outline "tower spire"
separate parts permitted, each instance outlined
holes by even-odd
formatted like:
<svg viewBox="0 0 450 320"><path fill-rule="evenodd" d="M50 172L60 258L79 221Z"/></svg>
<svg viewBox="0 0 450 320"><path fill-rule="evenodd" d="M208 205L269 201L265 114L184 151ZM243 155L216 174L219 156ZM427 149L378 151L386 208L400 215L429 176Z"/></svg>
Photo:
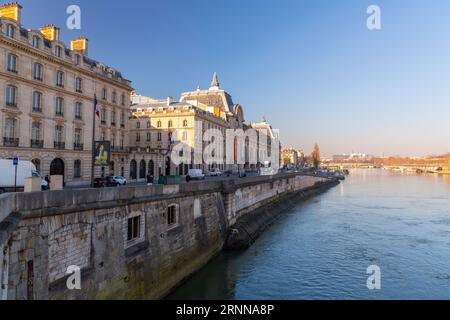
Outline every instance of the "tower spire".
<svg viewBox="0 0 450 320"><path fill-rule="evenodd" d="M219 87L219 83L217 74L215 71L213 77L211 84L211 87L217 87L217 88Z"/></svg>

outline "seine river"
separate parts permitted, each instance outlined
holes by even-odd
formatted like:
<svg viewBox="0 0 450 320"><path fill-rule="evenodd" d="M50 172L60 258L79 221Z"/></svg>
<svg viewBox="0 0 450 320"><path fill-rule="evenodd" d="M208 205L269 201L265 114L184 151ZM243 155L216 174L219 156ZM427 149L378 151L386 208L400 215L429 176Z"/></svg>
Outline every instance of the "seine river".
<svg viewBox="0 0 450 320"><path fill-rule="evenodd" d="M324 194L299 205L279 218L275 224L264 233L250 249L242 252L227 252L222 254L171 295L169 299L345 299L450 299L450 176L405 174L376 169L372 170L354 170L345 182ZM377 265L381 270L381 290L371 290L367 289L367 267Z"/></svg>

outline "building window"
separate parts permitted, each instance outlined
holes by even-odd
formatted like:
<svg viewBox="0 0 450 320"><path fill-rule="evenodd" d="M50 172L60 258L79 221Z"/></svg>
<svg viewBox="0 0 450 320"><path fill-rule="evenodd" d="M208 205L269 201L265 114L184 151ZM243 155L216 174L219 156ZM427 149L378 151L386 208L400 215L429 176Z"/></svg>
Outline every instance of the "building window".
<svg viewBox="0 0 450 320"><path fill-rule="evenodd" d="M113 111L111 113L111 125L114 126L115 126L116 122L116 113L117 112Z"/></svg>
<svg viewBox="0 0 450 320"><path fill-rule="evenodd" d="M176 205L172 205L168 207L167 212L167 225L169 226L173 226L177 224L177 207Z"/></svg>
<svg viewBox="0 0 450 320"><path fill-rule="evenodd" d="M58 143L62 143L64 140L64 130L63 126L56 126L55 129L55 142Z"/></svg>
<svg viewBox="0 0 450 320"><path fill-rule="evenodd" d="M82 104L80 102L76 102L75 105L75 119L80 120L82 119Z"/></svg>
<svg viewBox="0 0 450 320"><path fill-rule="evenodd" d="M123 150L124 147L124 145L125 137L123 133L122 132L120 139L120 146Z"/></svg>
<svg viewBox="0 0 450 320"><path fill-rule="evenodd" d="M125 94L122 94L121 97L121 105L124 106L125 106Z"/></svg>
<svg viewBox="0 0 450 320"><path fill-rule="evenodd" d="M16 119L12 118L6 118L5 123L5 130L4 137L8 139L14 139L16 135Z"/></svg>
<svg viewBox="0 0 450 320"><path fill-rule="evenodd" d="M102 124L106 124L106 109L101 109L101 115L100 113L101 117L100 115L101 122Z"/></svg>
<svg viewBox="0 0 450 320"><path fill-rule="evenodd" d="M64 73L61 71L57 71L56 78L56 85L59 87L64 87Z"/></svg>
<svg viewBox="0 0 450 320"><path fill-rule="evenodd" d="M63 104L64 103L63 98L59 97L57 97L56 100L55 112L57 116L62 116L64 115Z"/></svg>
<svg viewBox="0 0 450 320"><path fill-rule="evenodd" d="M168 123L168 127L171 128L173 127L173 123L171 119Z"/></svg>
<svg viewBox="0 0 450 320"><path fill-rule="evenodd" d="M43 71L42 73L43 68L41 64L39 63L35 63L33 69L33 74L34 80L42 81L43 79L42 74L43 76Z"/></svg>
<svg viewBox="0 0 450 320"><path fill-rule="evenodd" d="M130 241L135 239L140 238L140 230L141 220L141 216L135 216L137 217L129 218L128 221L127 236L127 240Z"/></svg>
<svg viewBox="0 0 450 320"><path fill-rule="evenodd" d="M81 160L75 160L74 163L74 178L81 178Z"/></svg>
<svg viewBox="0 0 450 320"><path fill-rule="evenodd" d="M187 127L188 126L188 122L189 121L185 120L183 122L183 127Z"/></svg>
<svg viewBox="0 0 450 320"><path fill-rule="evenodd" d="M32 46L35 48L39 48L40 46L40 38L37 36L33 36L32 41Z"/></svg>
<svg viewBox="0 0 450 320"><path fill-rule="evenodd" d="M151 133L147 133L147 142L150 142L151 140Z"/></svg>
<svg viewBox="0 0 450 320"><path fill-rule="evenodd" d="M37 143L41 141L41 124L38 122L33 122L32 125L32 130L31 134L32 138L32 146Z"/></svg>
<svg viewBox="0 0 450 320"><path fill-rule="evenodd" d="M182 135L182 139L183 141L187 141L188 139L188 134L185 130Z"/></svg>
<svg viewBox="0 0 450 320"><path fill-rule="evenodd" d="M113 91L112 96L112 103L116 103L116 100L117 96L116 98L117 95L115 91Z"/></svg>
<svg viewBox="0 0 450 320"><path fill-rule="evenodd" d="M160 132L158 132L158 142L161 142L162 140L162 133Z"/></svg>
<svg viewBox="0 0 450 320"><path fill-rule="evenodd" d="M140 133L138 133L140 132L136 133L136 142L140 142Z"/></svg>
<svg viewBox="0 0 450 320"><path fill-rule="evenodd" d="M100 139L101 141L105 141L106 139L106 133L103 129L100 134Z"/></svg>
<svg viewBox="0 0 450 320"><path fill-rule="evenodd" d="M55 46L55 55L60 58L61 56L62 58L62 47L60 46Z"/></svg>
<svg viewBox="0 0 450 320"><path fill-rule="evenodd" d="M76 65L80 65L81 61L81 59L80 55L75 55L74 60L74 64Z"/></svg>
<svg viewBox="0 0 450 320"><path fill-rule="evenodd" d="M82 93L82 79L78 77L77 76L75 83L75 89L77 93Z"/></svg>
<svg viewBox="0 0 450 320"><path fill-rule="evenodd" d="M157 127L160 128L162 127L162 122L160 121L157 122Z"/></svg>
<svg viewBox="0 0 450 320"><path fill-rule="evenodd" d="M83 149L82 138L82 129L78 128L77 127L74 131L74 149L77 150L81 150Z"/></svg>
<svg viewBox="0 0 450 320"><path fill-rule="evenodd" d="M17 68L17 56L11 53L9 53L8 56L8 60L7 69L9 72L18 73Z"/></svg>
<svg viewBox="0 0 450 320"><path fill-rule="evenodd" d="M12 25L11 24L7 24L6 29L6 35L11 38L15 38L15 32L16 28Z"/></svg>
<svg viewBox="0 0 450 320"><path fill-rule="evenodd" d="M107 90L108 89L104 88L102 90L102 98L103 100L107 100Z"/></svg>
<svg viewBox="0 0 450 320"><path fill-rule="evenodd" d="M42 94L39 92L35 91L34 93L33 91L33 111L37 112L41 112L42 98Z"/></svg>
<svg viewBox="0 0 450 320"><path fill-rule="evenodd" d="M17 89L15 86L9 85L8 85L6 89L6 105L12 107L17 107Z"/></svg>
<svg viewBox="0 0 450 320"><path fill-rule="evenodd" d="M113 134L112 132L110 141L111 143L111 148L115 148L115 146L116 142L115 144L116 137L114 132Z"/></svg>
<svg viewBox="0 0 450 320"><path fill-rule="evenodd" d="M125 127L125 116L124 112L121 112L120 119L120 121L121 127Z"/></svg>
<svg viewBox="0 0 450 320"><path fill-rule="evenodd" d="M136 122L136 128L139 129L140 129L140 122L138 122L140 121Z"/></svg>
<svg viewBox="0 0 450 320"><path fill-rule="evenodd" d="M147 127L148 129L151 128L151 122L149 121L147 121Z"/></svg>

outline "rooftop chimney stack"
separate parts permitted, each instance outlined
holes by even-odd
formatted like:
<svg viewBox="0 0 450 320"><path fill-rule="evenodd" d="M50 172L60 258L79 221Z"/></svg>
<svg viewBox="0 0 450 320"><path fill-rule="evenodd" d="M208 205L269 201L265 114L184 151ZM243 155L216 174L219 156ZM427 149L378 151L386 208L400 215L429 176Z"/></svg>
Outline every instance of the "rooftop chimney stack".
<svg viewBox="0 0 450 320"><path fill-rule="evenodd" d="M4 5L0 6L0 17L3 18L7 18L12 19L16 21L20 24L21 18L21 12L22 6L21 6L16 2L12 3L8 3Z"/></svg>
<svg viewBox="0 0 450 320"><path fill-rule="evenodd" d="M71 42L71 50L74 51L78 52L84 55L87 55L88 53L88 39L85 37L78 37L80 38L73 39Z"/></svg>
<svg viewBox="0 0 450 320"><path fill-rule="evenodd" d="M169 96L168 98L167 96L167 106L170 106L173 102L173 97Z"/></svg>
<svg viewBox="0 0 450 320"><path fill-rule="evenodd" d="M60 28L59 28L52 24L51 24L43 26L40 30L42 34L43 34L45 38L51 41L60 41Z"/></svg>

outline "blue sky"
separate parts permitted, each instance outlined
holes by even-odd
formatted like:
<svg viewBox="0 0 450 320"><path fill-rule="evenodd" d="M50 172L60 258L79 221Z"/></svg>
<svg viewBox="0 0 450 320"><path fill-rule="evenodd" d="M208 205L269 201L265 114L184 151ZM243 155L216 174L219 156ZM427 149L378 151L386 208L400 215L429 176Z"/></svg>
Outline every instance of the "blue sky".
<svg viewBox="0 0 450 320"><path fill-rule="evenodd" d="M26 28L37 28L46 23L53 23L61 27L63 40L68 43L71 38L84 35L90 39L89 55L118 69L128 78L139 93L161 98L171 95L177 98L181 92L194 89L199 85L203 88L208 87L214 70L218 72L221 84L244 109L246 121L258 121L265 115L273 126L280 129L284 145L301 148L310 154L314 142L318 143L324 155L353 151L374 154L423 155L450 152L450 2L446 0L389 0L349 0L337 1L323 0L261 1L215 0L113 1L20 0L23 7L22 22ZM69 4L78 4L82 11L82 29L74 31L65 27L66 9ZM369 31L366 27L366 8L372 4L379 5L382 13L382 31Z"/></svg>

